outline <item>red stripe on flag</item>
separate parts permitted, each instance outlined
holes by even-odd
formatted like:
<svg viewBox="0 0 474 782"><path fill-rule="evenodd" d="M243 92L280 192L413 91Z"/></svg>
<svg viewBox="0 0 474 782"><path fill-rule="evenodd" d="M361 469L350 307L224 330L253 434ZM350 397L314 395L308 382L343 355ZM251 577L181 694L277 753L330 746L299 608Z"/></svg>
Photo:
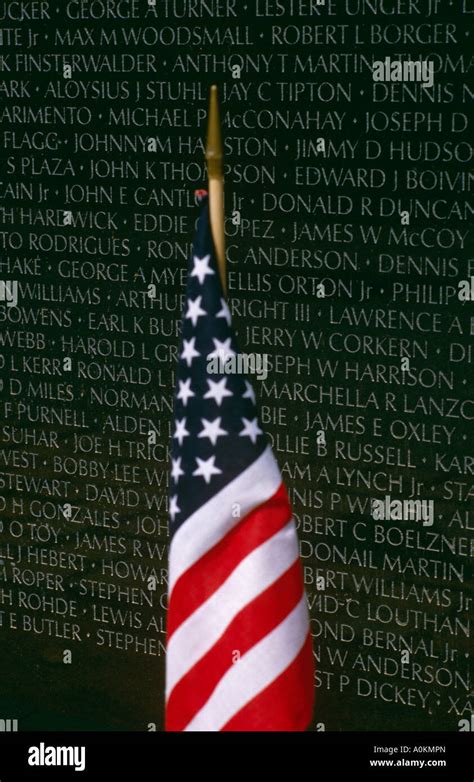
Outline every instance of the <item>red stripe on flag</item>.
<svg viewBox="0 0 474 782"><path fill-rule="evenodd" d="M312 642L309 632L307 638L299 654L286 670L266 688L254 698L231 719L223 726L222 731L305 731L311 722L314 702L314 674Z"/></svg>
<svg viewBox="0 0 474 782"><path fill-rule="evenodd" d="M291 518L291 510L285 487L282 483L276 493L269 499L248 514L221 540L182 575L175 584L171 594L167 622L168 641L176 629L204 602L212 595L246 556L280 530Z"/></svg>
<svg viewBox="0 0 474 782"><path fill-rule="evenodd" d="M242 656L285 619L301 598L303 589L299 559L278 579L269 587L240 611L217 642L190 670L173 689L168 700L166 712L166 731L182 731L208 699L224 674L233 665L235 650Z"/></svg>

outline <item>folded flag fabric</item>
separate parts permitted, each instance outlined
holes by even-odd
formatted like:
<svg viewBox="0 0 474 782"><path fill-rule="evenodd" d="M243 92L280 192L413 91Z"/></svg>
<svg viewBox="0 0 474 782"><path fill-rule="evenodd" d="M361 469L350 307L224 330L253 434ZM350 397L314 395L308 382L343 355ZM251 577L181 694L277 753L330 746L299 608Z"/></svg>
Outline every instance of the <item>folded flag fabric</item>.
<svg viewBox="0 0 474 782"><path fill-rule="evenodd" d="M179 354L171 452L170 531L166 680L166 730L171 731L301 731L307 729L312 717L314 685L313 653L296 531L288 498L275 458L259 422L252 385L243 375L226 373L238 350L217 267L210 226L208 197L200 192L200 213L190 261Z"/></svg>

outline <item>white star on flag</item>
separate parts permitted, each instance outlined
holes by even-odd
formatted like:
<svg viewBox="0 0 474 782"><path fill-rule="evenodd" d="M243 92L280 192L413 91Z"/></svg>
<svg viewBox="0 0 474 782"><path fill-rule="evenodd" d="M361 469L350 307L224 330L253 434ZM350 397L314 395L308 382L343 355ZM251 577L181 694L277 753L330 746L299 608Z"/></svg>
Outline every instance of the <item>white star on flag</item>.
<svg viewBox="0 0 474 782"><path fill-rule="evenodd" d="M207 312L200 307L202 296L198 296L195 300L188 299L187 302L188 306L188 310L184 318L190 318L194 327L196 326L199 317L202 316L207 315Z"/></svg>
<svg viewBox="0 0 474 782"><path fill-rule="evenodd" d="M179 445L182 447L183 439L190 434L186 429L186 418L176 421L176 428L175 432L173 436L174 438L178 439Z"/></svg>
<svg viewBox="0 0 474 782"><path fill-rule="evenodd" d="M229 336L225 341L221 341L215 338L213 340L215 350L211 352L208 356L209 359L215 357L225 362L225 360L229 357L236 355L235 351L230 347L231 339Z"/></svg>
<svg viewBox="0 0 474 782"><path fill-rule="evenodd" d="M194 477L195 476L199 476L203 477L206 483L210 482L212 475L216 474L220 474L223 472L214 465L215 460L215 456L211 456L208 460L203 460L196 456L196 461L198 465L197 469L192 473Z"/></svg>
<svg viewBox="0 0 474 782"><path fill-rule="evenodd" d="M244 429L240 432L240 436L246 436L250 437L251 441L255 444L259 434L263 434L262 430L258 426L257 418L252 419L254 420L249 420L243 417L242 421L244 424Z"/></svg>
<svg viewBox="0 0 474 782"><path fill-rule="evenodd" d="M180 358L186 360L187 366L190 367L192 363L193 358L200 356L200 354L195 348L195 342L196 338L192 337L189 341L184 338L183 343L184 348L182 354L181 352Z"/></svg>
<svg viewBox="0 0 474 782"><path fill-rule="evenodd" d="M256 400L255 393L252 386L249 381L245 380L245 384L247 389L245 393L243 394L243 398L248 398L254 403L252 404L256 404Z"/></svg>
<svg viewBox="0 0 474 782"><path fill-rule="evenodd" d="M231 326L231 315L230 310L226 302L223 298L220 299L221 305L221 309L216 315L217 318L222 318L222 317L226 319L227 325Z"/></svg>
<svg viewBox="0 0 474 782"><path fill-rule="evenodd" d="M178 483L180 476L185 474L181 467L181 456L176 459L172 459L172 467L171 474L174 481Z"/></svg>
<svg viewBox="0 0 474 782"><path fill-rule="evenodd" d="M191 379L189 378L185 381L179 380L179 391L176 397L181 400L186 407L188 399L195 396L194 392L190 389Z"/></svg>
<svg viewBox="0 0 474 782"><path fill-rule="evenodd" d="M221 421L221 417L217 417L214 421L209 421L206 419L201 419L204 428L198 435L199 438L209 438L213 445L216 445L217 440L219 436L223 436L229 433L220 427Z"/></svg>
<svg viewBox="0 0 474 782"><path fill-rule="evenodd" d="M174 521L175 515L180 512L180 508L178 507L177 500L177 495L175 495L171 497L170 502L169 512L172 519L172 521Z"/></svg>
<svg viewBox="0 0 474 782"><path fill-rule="evenodd" d="M205 399L214 399L219 407L225 397L233 396L232 392L226 388L227 379L223 378L222 380L218 381L207 380L208 385L209 389L204 396Z"/></svg>
<svg viewBox="0 0 474 782"><path fill-rule="evenodd" d="M202 285L206 276L215 274L213 270L209 268L210 255L205 255L202 259L195 256L193 258L194 267L191 273L191 277L197 276L200 284Z"/></svg>

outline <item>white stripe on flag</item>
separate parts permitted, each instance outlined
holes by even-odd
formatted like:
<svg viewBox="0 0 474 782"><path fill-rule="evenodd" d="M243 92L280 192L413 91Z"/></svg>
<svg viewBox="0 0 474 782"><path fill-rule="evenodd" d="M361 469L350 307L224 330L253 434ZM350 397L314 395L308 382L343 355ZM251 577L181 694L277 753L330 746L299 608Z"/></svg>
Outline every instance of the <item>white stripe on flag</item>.
<svg viewBox="0 0 474 782"><path fill-rule="evenodd" d="M293 521L290 521L285 527L246 556L233 571L223 584L180 625L170 638L167 650L167 663L166 688L168 697L175 685L212 647L235 617L243 608L278 579L298 559L298 543Z"/></svg>
<svg viewBox="0 0 474 782"><path fill-rule="evenodd" d="M207 552L253 509L273 496L282 482L279 468L269 446L259 458L188 518L179 528L172 539L169 556L169 597L178 578ZM236 503L240 503L240 518L234 518L232 514L232 506Z"/></svg>
<svg viewBox="0 0 474 782"><path fill-rule="evenodd" d="M216 731L221 729L230 719L280 675L295 659L304 645L308 632L308 615L305 594L298 604L278 626L258 643L227 671L206 703L186 727L185 731Z"/></svg>

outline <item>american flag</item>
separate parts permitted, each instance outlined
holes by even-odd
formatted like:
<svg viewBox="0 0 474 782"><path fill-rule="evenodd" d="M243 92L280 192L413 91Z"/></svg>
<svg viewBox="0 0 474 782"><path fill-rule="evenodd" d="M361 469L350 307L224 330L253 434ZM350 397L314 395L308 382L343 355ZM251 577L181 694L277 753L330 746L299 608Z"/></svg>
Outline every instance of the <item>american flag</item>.
<svg viewBox="0 0 474 782"><path fill-rule="evenodd" d="M233 357L238 350L216 262L209 219L208 195L200 191L200 213L190 262L179 352L171 457L169 596L167 627L166 695L166 730L173 731L301 731L307 728L312 716L314 684L313 654L296 531L289 502L275 458L258 420L253 387L241 374L209 374L208 359L214 356Z"/></svg>

